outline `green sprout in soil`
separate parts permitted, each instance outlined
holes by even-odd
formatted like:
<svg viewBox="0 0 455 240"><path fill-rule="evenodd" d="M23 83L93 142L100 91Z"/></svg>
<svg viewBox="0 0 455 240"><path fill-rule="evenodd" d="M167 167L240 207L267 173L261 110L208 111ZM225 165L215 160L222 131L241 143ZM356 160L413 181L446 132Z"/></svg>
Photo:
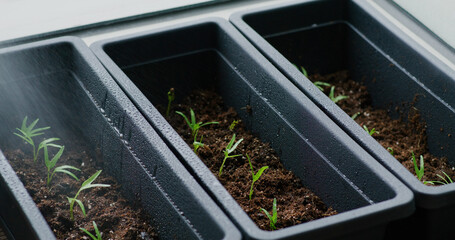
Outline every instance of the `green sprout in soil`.
<svg viewBox="0 0 455 240"><path fill-rule="evenodd" d="M433 184L436 183L444 185L448 184L453 183L452 179L448 176L448 174L443 171L441 172L446 176L442 176L438 174L435 174L443 181L432 181L429 183Z"/></svg>
<svg viewBox="0 0 455 240"><path fill-rule="evenodd" d="M235 157L242 156L242 154L232 155L228 155L230 154L234 151L243 140L243 138L235 142L236 134L233 134L233 136L223 152L225 156L223 160L222 164L219 171L219 176L221 176L224 164L225 164L226 159Z"/></svg>
<svg viewBox="0 0 455 240"><path fill-rule="evenodd" d="M388 146L387 151L393 156L394 155L394 151L393 148L389 147Z"/></svg>
<svg viewBox="0 0 455 240"><path fill-rule="evenodd" d="M304 76L308 78L308 74L306 70L303 66L300 66L300 70L298 66L297 68L297 65L293 64L298 70L302 72Z"/></svg>
<svg viewBox="0 0 455 240"><path fill-rule="evenodd" d="M246 154L251 170L252 177L252 181L249 196L249 200L253 199L252 198L253 192L253 186L256 181L258 181L261 176L266 169L268 169L268 166L263 166L255 175L254 171L250 158L248 155L249 154Z"/></svg>
<svg viewBox="0 0 455 240"><path fill-rule="evenodd" d="M273 203L272 215L270 215L268 211L263 208L260 209L266 214L270 221L270 227L272 230L276 230L277 216L277 207L276 198L274 198Z"/></svg>
<svg viewBox="0 0 455 240"><path fill-rule="evenodd" d="M375 128L372 128L370 131L366 125L363 125L364 130L371 136L375 133L380 133L376 131Z"/></svg>
<svg viewBox="0 0 455 240"><path fill-rule="evenodd" d="M168 117L170 112L171 104L175 99L175 97L174 88L170 88L169 92L167 93L168 99L168 103L166 113L166 117Z"/></svg>
<svg viewBox="0 0 455 240"><path fill-rule="evenodd" d="M185 120L192 131L192 136L194 136L199 129L201 127L211 124L219 124L219 122L209 122L205 123L199 122L197 124L194 111L191 109L190 108L191 123L188 119L182 112L176 111L176 113L182 116Z"/></svg>
<svg viewBox="0 0 455 240"><path fill-rule="evenodd" d="M239 122L238 120L235 120L230 124L229 129L229 130L233 131L235 127Z"/></svg>
<svg viewBox="0 0 455 240"><path fill-rule="evenodd" d="M77 198L81 192L81 191L92 188L99 187L110 187L110 185L108 184L92 184L100 174L103 170L98 170L98 171L85 181L82 183L81 187L73 198L67 197L68 200L70 204L70 216L72 221L74 221L73 208L74 210L74 203L77 203L80 207L84 216L86 216L85 208L81 200L77 199Z"/></svg>
<svg viewBox="0 0 455 240"><path fill-rule="evenodd" d="M335 103L336 103L342 100L349 98L349 96L340 95L336 97L334 95L335 86L332 86L329 94L329 98Z"/></svg>
<svg viewBox="0 0 455 240"><path fill-rule="evenodd" d="M94 220L93 222L94 229L95 231L96 237L86 229L84 228L80 228L80 230L87 234L91 239L96 240L102 240L102 237L100 232Z"/></svg>
<svg viewBox="0 0 455 240"><path fill-rule="evenodd" d="M45 144L44 143L43 149L44 147L44 156L45 164L47 168L47 186L49 187L51 181L55 173L64 173L72 177L77 180L80 180L71 172L67 170L69 169L79 171L81 170L77 168L69 165L64 165L54 168L56 164L60 158L63 153L64 149L64 146L59 147L59 151L53 156L51 160L49 160L48 149L49 145Z"/></svg>
<svg viewBox="0 0 455 240"><path fill-rule="evenodd" d="M15 129L19 131L19 133L13 133L28 143L33 147L33 157L34 161L36 161L38 156L39 148L36 152L36 147L32 137L38 136L44 134L43 131L46 130L50 129L50 127L45 127L41 128L33 129L36 125L38 123L39 119L34 120L28 127L27 124L28 117L27 116L23 119L22 123L21 128L17 128Z"/></svg>
<svg viewBox="0 0 455 240"><path fill-rule="evenodd" d="M319 89L324 92L324 88L323 87L325 86L330 87L331 85L331 84L324 82L320 81L316 81L312 83Z"/></svg>
<svg viewBox="0 0 455 240"><path fill-rule="evenodd" d="M412 154L412 159L414 166L416 175L419 181L422 181L422 179L424 175L424 159L422 155L420 155L420 168L417 164L417 162L415 156L413 152L411 152ZM423 181L424 184L433 184L432 181Z"/></svg>
<svg viewBox="0 0 455 240"><path fill-rule="evenodd" d="M359 112L357 112L350 117L354 120L362 113Z"/></svg>
<svg viewBox="0 0 455 240"><path fill-rule="evenodd" d="M203 142L202 144L203 136L201 136L201 138L198 142L197 139L197 131L196 134L194 136L193 146L194 148L194 153L196 153L196 155L199 148L204 146Z"/></svg>

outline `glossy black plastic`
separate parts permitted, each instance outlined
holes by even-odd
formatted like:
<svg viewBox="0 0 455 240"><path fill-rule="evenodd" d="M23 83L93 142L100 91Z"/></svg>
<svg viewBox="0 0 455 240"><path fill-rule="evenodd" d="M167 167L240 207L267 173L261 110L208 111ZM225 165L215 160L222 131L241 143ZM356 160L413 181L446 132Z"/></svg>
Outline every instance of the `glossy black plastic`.
<svg viewBox="0 0 455 240"><path fill-rule="evenodd" d="M169 28L97 42L90 46L106 68L174 152L180 156L182 161L237 225L248 239L382 239L388 223L411 214L414 207L412 194L398 181L360 147L281 74L224 19L209 19ZM236 109L248 129L272 146L279 155L286 168L290 169L302 180L303 184L315 192L328 204L338 210L341 214L271 232L259 229L210 171L194 153L157 110L154 106L167 104L167 92L172 86L175 90L177 102L196 88L215 89L223 98L226 104ZM251 111L244 110L249 104Z"/></svg>
<svg viewBox="0 0 455 240"><path fill-rule="evenodd" d="M102 161L103 170L116 178L125 197L138 204L151 216L150 223L157 231L161 239L240 239L241 235L232 223L183 166L108 74L87 46L79 38L65 37L0 50L0 117L2 125L0 129L1 136L0 145L4 150L25 146L12 133L21 123L25 115L32 119L40 118L38 126L51 126L53 137L59 137L66 148L80 144L98 161ZM41 239L49 240L55 238L26 191L4 157L0 154L0 192L0 216L6 223L16 239Z"/></svg>
<svg viewBox="0 0 455 240"><path fill-rule="evenodd" d="M352 0L340 1L297 1L276 6L234 14L230 21L287 77L342 128L373 156L412 189L416 196L417 211L415 215L402 223L419 230L410 232L426 239L446 239L452 236L450 216L455 215L455 185L432 187L422 184L377 142L297 70L293 64L302 65L311 73L329 73L341 70L348 70L352 79L362 82L368 88L374 107L388 109L394 117L398 117L397 108L405 114L411 105L418 110L427 127L429 150L433 155L447 157L450 163L455 166L454 110L455 98L455 73L441 60L426 49L414 38L402 29L400 23L394 22L374 1Z"/></svg>

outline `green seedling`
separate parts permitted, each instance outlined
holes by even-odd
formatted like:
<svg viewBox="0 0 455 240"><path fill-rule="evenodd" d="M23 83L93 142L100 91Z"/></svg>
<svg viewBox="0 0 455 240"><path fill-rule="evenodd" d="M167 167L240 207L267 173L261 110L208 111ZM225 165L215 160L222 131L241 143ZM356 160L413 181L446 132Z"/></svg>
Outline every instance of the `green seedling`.
<svg viewBox="0 0 455 240"><path fill-rule="evenodd" d="M93 223L94 228L96 236L96 237L92 234L86 229L82 228L79 229L88 235L91 239L96 240L102 240L102 237L100 232L96 224L94 220Z"/></svg>
<svg viewBox="0 0 455 240"><path fill-rule="evenodd" d="M236 134L235 135L234 133L232 138L226 147L224 151L223 151L225 156L223 160L222 164L219 171L219 176L221 176L224 164L225 164L226 159L231 158L242 156L242 154L232 155L230 157L229 153L230 155L238 146L243 140L243 138L235 142Z"/></svg>
<svg viewBox="0 0 455 240"><path fill-rule="evenodd" d="M320 81L316 81L312 83L319 89L324 92L324 88L323 88L324 86L329 87L331 86L331 84L324 82Z"/></svg>
<svg viewBox="0 0 455 240"><path fill-rule="evenodd" d="M357 112L350 117L354 120L362 113L359 112Z"/></svg>
<svg viewBox="0 0 455 240"><path fill-rule="evenodd" d="M229 130L233 131L235 127L239 122L238 120L235 120L230 124L229 129Z"/></svg>
<svg viewBox="0 0 455 240"><path fill-rule="evenodd" d="M417 164L417 161L413 152L411 152L412 154L412 159L414 166L416 175L419 181L422 181L422 179L424 175L424 159L422 155L420 155L420 168ZM424 184L433 184L433 182L431 181L423 181Z"/></svg>
<svg viewBox="0 0 455 240"><path fill-rule="evenodd" d="M249 200L253 199L252 198L253 192L253 186L256 181L258 181L261 176L266 169L268 169L268 166L263 166L255 175L254 171L250 158L248 155L249 154L246 154L251 170L252 177L252 181L249 196Z"/></svg>
<svg viewBox="0 0 455 240"><path fill-rule="evenodd" d="M81 170L77 168L69 165L63 165L58 167L54 167L60 158L63 153L64 149L64 145L60 147L58 152L53 156L51 160L49 160L48 147L49 145L45 144L43 145L44 151L44 156L45 164L47 168L47 186L49 187L51 181L55 173L64 173L72 177L78 181L79 179L71 172L67 170L69 169L79 171ZM54 144L51 145L54 146Z"/></svg>
<svg viewBox="0 0 455 240"><path fill-rule="evenodd" d="M171 104L175 99L175 97L174 88L170 88L169 92L167 94L168 98L168 102L166 114L166 117L168 117L170 112Z"/></svg>
<svg viewBox="0 0 455 240"><path fill-rule="evenodd" d="M363 125L364 130L371 136L375 133L380 133L376 131L375 128L372 128L370 131L366 125Z"/></svg>
<svg viewBox="0 0 455 240"><path fill-rule="evenodd" d="M293 64L298 70L302 72L304 76L308 78L308 74L306 70L303 66L300 66L300 70L298 66L297 68L297 65Z"/></svg>
<svg viewBox="0 0 455 240"><path fill-rule="evenodd" d="M182 116L185 120L192 131L192 136L194 136L199 129L200 128L206 125L213 124L219 124L219 122L210 122L206 123L198 122L197 124L194 111L191 108L190 111L191 123L189 120L182 112L176 111L176 113Z"/></svg>
<svg viewBox="0 0 455 240"><path fill-rule="evenodd" d="M110 185L108 184L92 184L100 174L103 170L98 170L98 171L85 181L82 183L81 187L73 198L67 197L68 200L70 204L70 216L72 221L74 221L73 208L74 210L74 204L77 203L80 207L84 216L86 216L85 208L84 205L81 200L77 199L77 198L81 192L81 191L97 187L110 187Z"/></svg>
<svg viewBox="0 0 455 240"><path fill-rule="evenodd" d="M433 184L436 183L444 185L449 184L454 182L452 180L448 174L443 171L441 172L446 176L444 176L437 174L436 175L443 181L430 181L429 183Z"/></svg>
<svg viewBox="0 0 455 240"><path fill-rule="evenodd" d="M390 147L388 147L387 150L393 157L394 154L394 150Z"/></svg>
<svg viewBox="0 0 455 240"><path fill-rule="evenodd" d="M420 155L420 169L419 167L416 160L415 155L412 151L412 160L414 165L416 176L420 182L424 174L424 160L422 155Z"/></svg>
<svg viewBox="0 0 455 240"><path fill-rule="evenodd" d="M335 103L336 103L342 100L349 98L349 96L340 95L336 97L334 97L334 94L335 86L332 86L329 94L329 98Z"/></svg>
<svg viewBox="0 0 455 240"><path fill-rule="evenodd" d="M272 230L276 230L277 216L277 207L276 198L274 198L273 203L272 215L270 215L268 211L263 208L260 209L266 214L270 221L270 227Z"/></svg>
<svg viewBox="0 0 455 240"><path fill-rule="evenodd" d="M194 134L193 148L194 146L194 151L197 155L197 152L199 148L204 146L203 142L202 144L203 136L201 136L201 138L198 142L197 139L197 131L195 135Z"/></svg>
<svg viewBox="0 0 455 240"><path fill-rule="evenodd" d="M49 127L45 127L41 128L33 129L36 125L38 123L39 119L34 120L28 127L27 124L28 117L27 116L23 119L22 123L21 128L17 128L15 129L19 131L19 133L13 133L28 143L33 147L33 157L34 161L36 161L38 156L39 148L36 151L36 147L34 142L32 138L36 136L38 136L44 134L43 130L47 130L51 128Z"/></svg>

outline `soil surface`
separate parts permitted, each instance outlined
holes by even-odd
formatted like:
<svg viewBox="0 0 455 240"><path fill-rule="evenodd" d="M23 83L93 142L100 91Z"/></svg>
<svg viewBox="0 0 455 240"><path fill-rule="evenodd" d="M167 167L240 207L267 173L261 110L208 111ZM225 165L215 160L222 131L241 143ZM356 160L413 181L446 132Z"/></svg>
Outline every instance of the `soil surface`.
<svg viewBox="0 0 455 240"><path fill-rule="evenodd" d="M224 104L222 98L213 91L205 90L194 91L190 96L180 101L187 104L174 104L170 115L167 119L169 122L193 150L193 137L190 129L183 117L175 113L175 111L183 112L188 118L190 114L189 108L194 110L197 122L219 122L219 124L212 124L201 127L197 135L199 140L203 136L202 142L204 146L198 149L198 154L202 160L244 210L262 230L270 230L269 219L260 209L264 208L272 215L273 198L277 198L277 206L278 218L276 227L278 229L337 214L335 210L325 205L314 193L302 186L300 179L284 168L278 156L268 144L263 142L246 130L241 120L233 108L227 108ZM219 170L224 158L223 151L233 136L236 133L236 141L244 139L230 155L242 154L242 156L227 159L221 177L219 177ZM260 178L254 185L254 195L249 201L249 193L252 180L252 176L246 153L250 157L255 173L264 166L268 166ZM232 130L228 129L233 121L239 121ZM165 116L165 107L158 107Z"/></svg>
<svg viewBox="0 0 455 240"><path fill-rule="evenodd" d="M55 174L50 184L50 188L46 187L47 169L41 156L34 163L32 153L25 153L21 150L5 151L5 155L30 194L54 233L58 239L91 239L78 228L84 228L94 234L93 221L95 221L102 234L102 239L157 239L156 235L148 223L148 217L122 197L120 193L120 185L103 171L93 183L111 184L109 187L92 188L81 192L78 198L84 203L87 216L84 219L81 209L75 203L74 212L75 221L70 221L69 204L67 197L74 197L83 182L98 170L103 168L84 151L71 151L66 148L57 165L71 165L81 169L81 172L73 171L80 180L79 182L65 174L59 173ZM23 150L32 147L24 144Z"/></svg>
<svg viewBox="0 0 455 240"><path fill-rule="evenodd" d="M413 103L403 104L409 106L408 116L402 116L398 119L392 119L388 114L393 110L377 109L371 106L371 100L366 87L361 84L350 79L347 71L342 71L322 76L318 74L314 74L309 77L313 82L320 81L329 83L335 87L335 97L341 95L349 96L349 98L337 102L337 105L352 117L356 115L355 120L361 127L366 126L370 131L374 128L376 132L371 135L385 148L392 153L395 158L412 173L415 175L414 165L412 159L412 151L414 154L419 165L420 155L424 157L424 172L423 181L442 181L436 174L444 176L443 172L447 173L453 180L455 176L455 172L453 167L449 166L447 159L435 157L428 152L425 122L420 121L420 116L418 110L412 106ZM330 87L324 86L324 93L329 96ZM407 118L407 121L402 120ZM435 185L440 185L436 182Z"/></svg>

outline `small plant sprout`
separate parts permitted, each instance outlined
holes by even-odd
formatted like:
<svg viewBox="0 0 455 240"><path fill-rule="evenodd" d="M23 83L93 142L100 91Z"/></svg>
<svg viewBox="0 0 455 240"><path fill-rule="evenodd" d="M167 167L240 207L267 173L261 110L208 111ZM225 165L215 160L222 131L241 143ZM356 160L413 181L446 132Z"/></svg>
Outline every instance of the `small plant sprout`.
<svg viewBox="0 0 455 240"><path fill-rule="evenodd" d="M349 96L340 95L336 97L334 95L335 86L332 86L329 94L329 98L335 103L336 103L342 100L349 98Z"/></svg>
<svg viewBox="0 0 455 240"><path fill-rule="evenodd" d="M182 116L185 120L192 131L192 136L194 136L199 129L201 127L211 124L219 124L219 122L209 122L205 123L199 122L197 124L194 111L191 109L190 108L191 122L188 119L182 112L176 111L176 113Z"/></svg>
<svg viewBox="0 0 455 240"><path fill-rule="evenodd" d="M98 170L98 171L85 181L82 183L81 187L73 198L67 197L68 200L70 204L70 216L72 221L74 221L73 208L74 210L74 204L77 203L80 207L84 216L86 216L85 208L84 205L81 200L77 199L77 198L81 192L81 191L92 188L99 187L110 187L110 185L106 184L92 184L100 174L103 170Z"/></svg>
<svg viewBox="0 0 455 240"><path fill-rule="evenodd" d="M453 183L452 179L448 176L448 174L443 171L441 172L446 176L439 175L441 174L435 174L443 181L431 181L432 184L437 183L444 185L448 184Z"/></svg>
<svg viewBox="0 0 455 240"><path fill-rule="evenodd" d="M235 157L242 156L242 154L232 155L228 155L230 154L234 151L243 140L243 138L235 142L236 134L235 135L234 133L232 138L226 147L224 151L223 151L225 156L223 160L222 164L219 171L219 176L221 176L224 164L225 164L226 159Z"/></svg>
<svg viewBox="0 0 455 240"><path fill-rule="evenodd" d="M102 240L102 236L94 220L93 223L94 229L95 231L96 237L86 229L82 228L80 228L80 230L87 234L91 239L96 240Z"/></svg>
<svg viewBox="0 0 455 240"><path fill-rule="evenodd" d="M229 129L229 130L233 131L235 127L239 122L238 120L235 120L230 124Z"/></svg>
<svg viewBox="0 0 455 240"><path fill-rule="evenodd" d="M250 158L248 155L249 154L246 154L251 170L252 177L252 181L249 196L249 200L253 199L252 198L253 192L253 186L256 181L259 180L259 179L265 170L268 169L268 166L263 166L255 175L254 171Z"/></svg>
<svg viewBox="0 0 455 240"><path fill-rule="evenodd" d="M204 146L204 144L202 142L203 137L202 135L199 141L197 141L197 131L196 134L194 136L193 146L194 148L194 153L196 153L196 155L199 148Z"/></svg>
<svg viewBox="0 0 455 240"><path fill-rule="evenodd" d="M300 70L298 66L297 68L297 65L293 64L298 70L302 72L304 76L308 78L308 74L306 70L303 66L300 66Z"/></svg>
<svg viewBox="0 0 455 240"><path fill-rule="evenodd" d="M41 128L33 129L36 125L38 123L39 119L34 120L28 127L27 124L28 117L27 116L23 119L22 123L21 128L17 128L15 129L19 131L19 133L14 132L14 134L22 139L28 143L33 147L33 158L36 162L38 155L39 148L38 151L32 138L33 137L38 136L44 134L43 131L46 130L50 129L50 127L45 127Z"/></svg>
<svg viewBox="0 0 455 240"><path fill-rule="evenodd" d="M323 87L325 86L330 87L331 85L331 84L324 82L320 81L316 81L312 83L319 89L324 92L324 88Z"/></svg>
<svg viewBox="0 0 455 240"><path fill-rule="evenodd" d="M363 125L364 130L371 136L375 133L380 133L376 131L375 128L372 128L370 131L366 125Z"/></svg>
<svg viewBox="0 0 455 240"><path fill-rule="evenodd" d="M388 146L387 151L393 156L394 155L394 151L393 148L389 147Z"/></svg>
<svg viewBox="0 0 455 240"><path fill-rule="evenodd" d="M362 113L359 112L357 112L350 117L354 120Z"/></svg>
<svg viewBox="0 0 455 240"><path fill-rule="evenodd" d="M167 94L168 98L168 102L166 114L166 117L168 117L170 112L171 104L175 99L175 97L174 88L170 88L170 89Z"/></svg>
<svg viewBox="0 0 455 240"><path fill-rule="evenodd" d="M77 180L80 180L71 172L67 170L69 169L79 171L81 170L77 168L69 165L63 165L58 167L54 167L63 153L64 149L64 145L60 147L58 152L55 154L51 160L49 160L48 149L48 145L44 144L43 149L44 147L44 158L48 173L47 174L47 186L49 187L51 181L55 173L64 173L72 177Z"/></svg>
<svg viewBox="0 0 455 240"><path fill-rule="evenodd" d="M422 155L420 155L420 168L417 164L417 161L413 152L411 152L412 154L412 159L414 166L416 175L419 181L422 181L422 179L424 175L424 159ZM424 184L433 184L433 182L431 181L423 181Z"/></svg>
<svg viewBox="0 0 455 240"><path fill-rule="evenodd" d="M277 207L276 198L274 198L273 203L272 215L270 215L268 211L263 208L260 209L266 214L270 221L270 227L272 230L276 230L277 216Z"/></svg>

